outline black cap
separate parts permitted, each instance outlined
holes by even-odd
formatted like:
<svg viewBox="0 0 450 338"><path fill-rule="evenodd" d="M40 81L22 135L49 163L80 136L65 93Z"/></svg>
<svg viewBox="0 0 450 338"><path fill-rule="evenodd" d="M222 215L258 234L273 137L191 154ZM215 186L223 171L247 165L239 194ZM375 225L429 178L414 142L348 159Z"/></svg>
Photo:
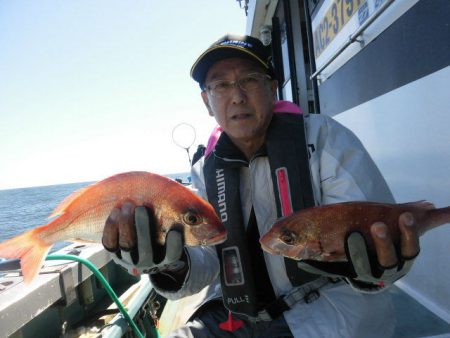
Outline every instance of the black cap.
<svg viewBox="0 0 450 338"><path fill-rule="evenodd" d="M199 57L191 68L191 77L200 84L200 87L203 88L206 75L210 67L216 62L224 59L236 57L250 59L263 67L271 77L274 77L274 72L271 60L271 56L269 48L263 45L260 40L251 36L226 35L213 44L204 52Z"/></svg>

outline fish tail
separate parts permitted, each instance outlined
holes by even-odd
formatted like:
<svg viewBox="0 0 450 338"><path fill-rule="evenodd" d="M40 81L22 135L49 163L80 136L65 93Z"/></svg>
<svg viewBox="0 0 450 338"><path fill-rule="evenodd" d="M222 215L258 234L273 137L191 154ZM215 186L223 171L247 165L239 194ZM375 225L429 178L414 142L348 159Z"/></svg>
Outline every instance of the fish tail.
<svg viewBox="0 0 450 338"><path fill-rule="evenodd" d="M448 207L435 209L427 210L427 215L428 221L426 222L426 226L424 230L424 232L434 228L441 225L448 223L450 223L450 206Z"/></svg>
<svg viewBox="0 0 450 338"><path fill-rule="evenodd" d="M25 283L28 284L32 282L36 276L52 244L48 244L41 239L39 235L39 228L37 228L0 243L0 257L9 258L19 258Z"/></svg>

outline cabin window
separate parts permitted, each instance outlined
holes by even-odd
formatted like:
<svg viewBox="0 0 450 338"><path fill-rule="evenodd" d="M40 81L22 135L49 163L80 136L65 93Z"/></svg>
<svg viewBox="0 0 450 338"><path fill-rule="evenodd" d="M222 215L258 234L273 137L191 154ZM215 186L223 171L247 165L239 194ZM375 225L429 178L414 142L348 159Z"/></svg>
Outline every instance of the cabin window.
<svg viewBox="0 0 450 338"><path fill-rule="evenodd" d="M288 100L292 101L300 105L303 111L307 113L318 113L318 98L314 91L316 91L315 84L309 78L311 74L311 67L316 67L310 63L311 58L308 40L307 21L305 17L305 4L303 1L287 0L283 0L278 2L272 21L273 33L272 50L275 67L277 69L279 84L278 93L279 99ZM310 6L316 6L319 1L309 0Z"/></svg>

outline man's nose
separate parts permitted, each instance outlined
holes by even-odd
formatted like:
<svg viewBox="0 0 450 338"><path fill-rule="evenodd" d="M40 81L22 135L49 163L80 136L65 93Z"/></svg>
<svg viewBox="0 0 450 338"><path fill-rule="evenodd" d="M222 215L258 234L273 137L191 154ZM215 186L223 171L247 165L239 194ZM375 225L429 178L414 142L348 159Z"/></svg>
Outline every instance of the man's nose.
<svg viewBox="0 0 450 338"><path fill-rule="evenodd" d="M231 89L230 98L231 96L232 102L232 103L236 104L240 104L246 102L247 97L247 93L242 89L238 83L237 81Z"/></svg>

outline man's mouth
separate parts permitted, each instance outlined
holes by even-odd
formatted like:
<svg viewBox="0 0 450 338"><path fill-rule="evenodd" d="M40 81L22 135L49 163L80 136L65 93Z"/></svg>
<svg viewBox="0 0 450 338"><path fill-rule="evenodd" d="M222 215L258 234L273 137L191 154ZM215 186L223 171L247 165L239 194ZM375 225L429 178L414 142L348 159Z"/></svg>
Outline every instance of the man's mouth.
<svg viewBox="0 0 450 338"><path fill-rule="evenodd" d="M252 115L248 113L241 113L233 115L231 117L232 120L244 120L250 118Z"/></svg>

